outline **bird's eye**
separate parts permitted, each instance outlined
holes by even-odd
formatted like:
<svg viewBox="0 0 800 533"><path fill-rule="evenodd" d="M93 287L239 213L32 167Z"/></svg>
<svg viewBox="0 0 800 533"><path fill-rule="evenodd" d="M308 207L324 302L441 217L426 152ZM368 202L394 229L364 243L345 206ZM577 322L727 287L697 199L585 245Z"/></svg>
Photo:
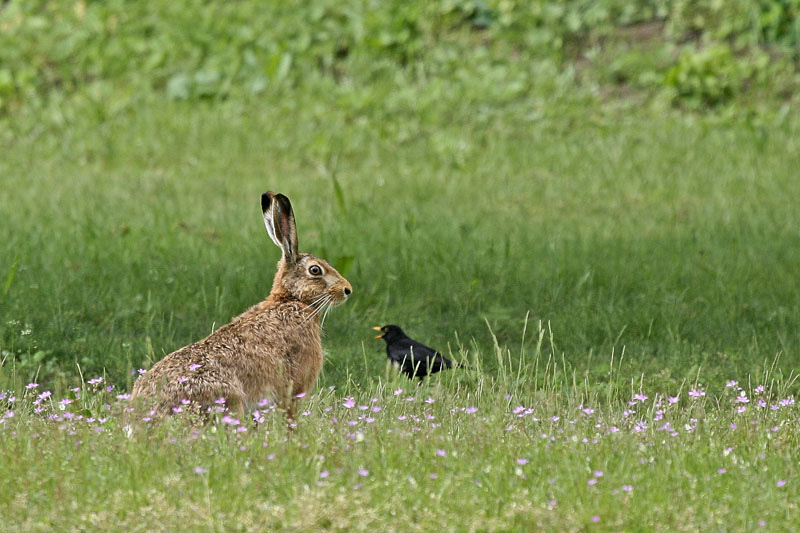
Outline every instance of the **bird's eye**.
<svg viewBox="0 0 800 533"><path fill-rule="evenodd" d="M309 274L313 276L321 276L322 274L322 269L320 266L316 265L311 265L308 269Z"/></svg>

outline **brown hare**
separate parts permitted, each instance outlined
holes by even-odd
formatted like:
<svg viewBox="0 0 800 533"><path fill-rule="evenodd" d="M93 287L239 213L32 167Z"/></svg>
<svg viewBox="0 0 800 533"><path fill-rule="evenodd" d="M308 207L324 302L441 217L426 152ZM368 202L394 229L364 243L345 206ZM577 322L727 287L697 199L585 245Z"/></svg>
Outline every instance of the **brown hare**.
<svg viewBox="0 0 800 533"><path fill-rule="evenodd" d="M329 308L345 301L352 291L351 284L325 261L310 254L298 252L297 232L291 203L286 196L267 191L261 197L263 215L268 234L282 252L269 296L205 338L168 354L135 382L131 397L154 401L159 414L168 414L175 408L188 401L206 411L220 398L224 398L228 408L242 415L248 407L265 398L273 400L293 418L298 396L310 391L316 382L323 363L323 353L321 341L321 319Z"/></svg>

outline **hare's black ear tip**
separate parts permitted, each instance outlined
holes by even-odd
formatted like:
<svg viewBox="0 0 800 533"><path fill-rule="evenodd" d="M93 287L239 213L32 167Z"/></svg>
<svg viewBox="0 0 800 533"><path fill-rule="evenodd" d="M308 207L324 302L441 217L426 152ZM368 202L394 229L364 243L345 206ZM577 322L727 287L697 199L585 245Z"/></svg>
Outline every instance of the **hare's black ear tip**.
<svg viewBox="0 0 800 533"><path fill-rule="evenodd" d="M274 194L270 191L265 191L261 197L261 201L262 211L266 211L270 208Z"/></svg>
<svg viewBox="0 0 800 533"><path fill-rule="evenodd" d="M291 203L288 197L280 193L276 193L272 199L277 202L285 211L290 212L292 208Z"/></svg>

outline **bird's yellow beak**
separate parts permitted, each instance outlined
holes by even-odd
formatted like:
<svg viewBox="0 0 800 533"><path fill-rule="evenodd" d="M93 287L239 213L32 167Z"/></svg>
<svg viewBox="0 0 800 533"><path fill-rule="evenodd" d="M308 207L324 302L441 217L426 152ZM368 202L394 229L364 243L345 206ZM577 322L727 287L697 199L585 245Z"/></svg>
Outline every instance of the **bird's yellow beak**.
<svg viewBox="0 0 800 533"><path fill-rule="evenodd" d="M382 331L382 328L379 326L375 326L371 329L378 331L381 331L382 333L381 334L376 336L375 338L383 338L385 334Z"/></svg>

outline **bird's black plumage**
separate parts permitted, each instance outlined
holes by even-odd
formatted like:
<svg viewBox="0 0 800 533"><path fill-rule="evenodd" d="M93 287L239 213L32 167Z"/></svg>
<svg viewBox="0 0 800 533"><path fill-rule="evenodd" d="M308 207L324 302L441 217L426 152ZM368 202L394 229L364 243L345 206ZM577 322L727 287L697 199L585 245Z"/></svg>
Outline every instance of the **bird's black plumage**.
<svg viewBox="0 0 800 533"><path fill-rule="evenodd" d="M401 371L411 379L415 377L422 378L428 375L438 372L443 369L453 368L454 363L445 357L439 352L407 336L400 327L393 325L372 328L383 333L376 338L381 338L386 342L387 356L392 363L398 365ZM459 362L454 366L463 367Z"/></svg>

